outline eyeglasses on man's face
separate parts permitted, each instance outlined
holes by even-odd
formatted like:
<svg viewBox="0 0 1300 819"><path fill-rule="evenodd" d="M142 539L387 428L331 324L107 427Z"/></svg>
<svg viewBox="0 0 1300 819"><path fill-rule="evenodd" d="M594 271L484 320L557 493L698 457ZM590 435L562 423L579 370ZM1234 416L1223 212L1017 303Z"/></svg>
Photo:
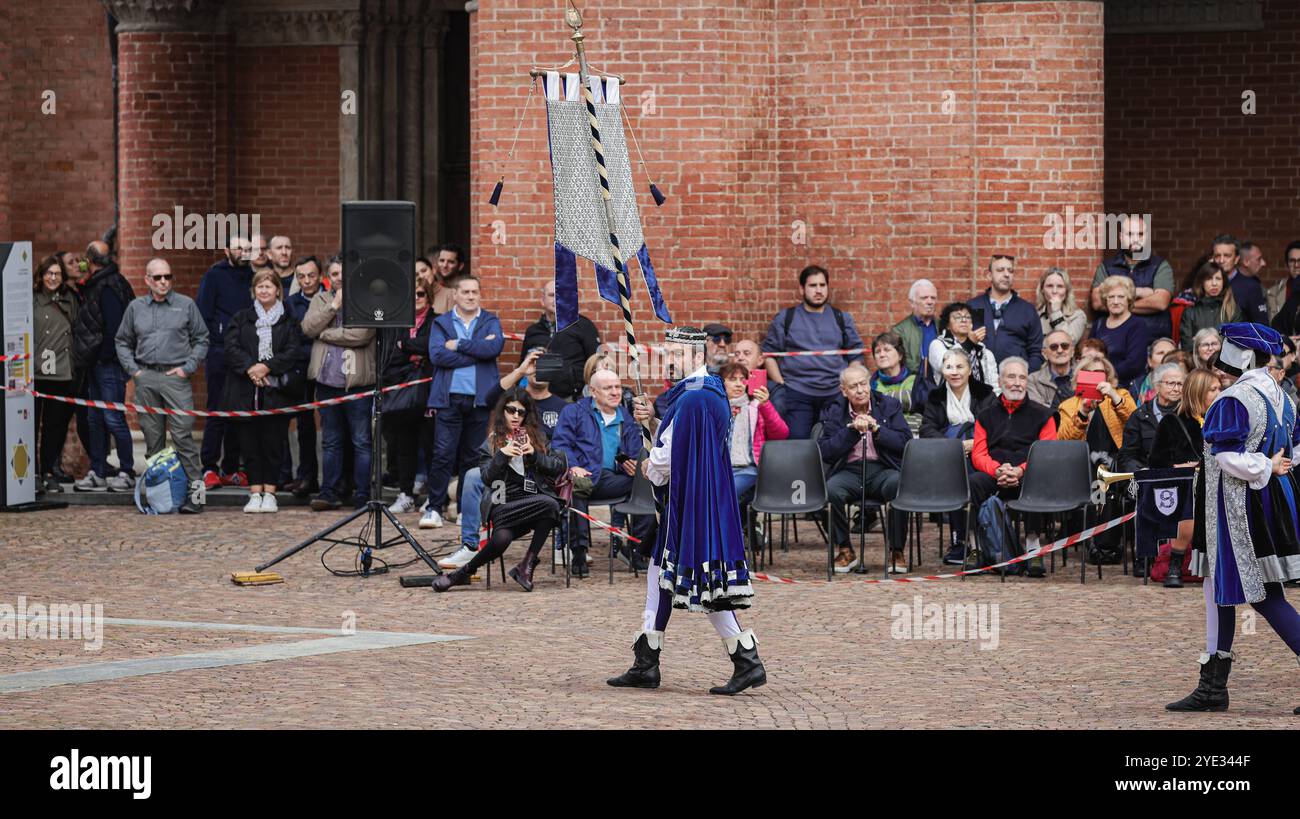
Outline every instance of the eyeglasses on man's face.
<svg viewBox="0 0 1300 819"><path fill-rule="evenodd" d="M1047 345L1047 346L1050 351L1055 352L1062 352L1070 350L1072 346L1070 343L1055 343Z"/></svg>
<svg viewBox="0 0 1300 819"><path fill-rule="evenodd" d="M150 278L155 281L171 281L174 274L161 274L151 275Z"/></svg>

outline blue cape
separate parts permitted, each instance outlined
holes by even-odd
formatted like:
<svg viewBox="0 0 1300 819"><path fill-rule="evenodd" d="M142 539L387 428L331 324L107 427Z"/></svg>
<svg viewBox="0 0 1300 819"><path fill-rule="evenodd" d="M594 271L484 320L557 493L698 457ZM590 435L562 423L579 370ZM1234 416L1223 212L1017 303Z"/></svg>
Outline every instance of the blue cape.
<svg viewBox="0 0 1300 819"><path fill-rule="evenodd" d="M667 501L654 554L661 569L660 587L673 593L673 607L699 611L718 611L749 607L753 592L746 560L739 512L730 460L730 436L732 416L722 381L714 375L681 380L671 390L660 430L672 427L670 480L667 489Z"/></svg>

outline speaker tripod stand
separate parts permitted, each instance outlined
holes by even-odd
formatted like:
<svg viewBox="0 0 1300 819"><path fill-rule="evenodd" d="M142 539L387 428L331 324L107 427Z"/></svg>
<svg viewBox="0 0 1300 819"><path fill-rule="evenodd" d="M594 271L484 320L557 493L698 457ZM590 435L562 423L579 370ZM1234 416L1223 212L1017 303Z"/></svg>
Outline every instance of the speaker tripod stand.
<svg viewBox="0 0 1300 819"><path fill-rule="evenodd" d="M364 516L363 533L366 537L365 548L377 550L405 543L411 547L418 557L438 575L443 573L436 561L387 507L382 500L382 455L384 448L382 443L383 363L387 361L387 347L381 330L377 342L377 374L376 393L373 400L371 418L372 446L370 498L366 505L339 521L278 555L271 560L255 567L257 572L263 572L268 568L316 543L358 546L357 539L343 540L331 536L336 532ZM388 540L384 539L382 526L385 519L394 527L398 534Z"/></svg>

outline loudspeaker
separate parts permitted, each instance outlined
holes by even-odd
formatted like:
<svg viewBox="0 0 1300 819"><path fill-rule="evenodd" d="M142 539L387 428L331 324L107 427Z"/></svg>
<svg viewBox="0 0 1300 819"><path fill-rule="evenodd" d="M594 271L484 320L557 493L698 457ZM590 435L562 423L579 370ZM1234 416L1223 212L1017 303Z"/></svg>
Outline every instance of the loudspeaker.
<svg viewBox="0 0 1300 819"><path fill-rule="evenodd" d="M416 208L414 203L399 201L354 201L342 203L343 295L343 326L349 328L383 328L412 327L414 323L415 274L414 269Z"/></svg>

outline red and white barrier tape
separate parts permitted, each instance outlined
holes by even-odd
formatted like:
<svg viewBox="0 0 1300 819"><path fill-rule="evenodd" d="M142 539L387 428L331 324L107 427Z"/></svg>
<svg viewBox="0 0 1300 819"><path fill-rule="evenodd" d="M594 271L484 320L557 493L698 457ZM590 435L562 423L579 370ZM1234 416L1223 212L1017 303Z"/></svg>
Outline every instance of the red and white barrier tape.
<svg viewBox="0 0 1300 819"><path fill-rule="evenodd" d="M132 410L145 414L199 417L242 418L293 414L312 409L358 400L376 395L377 391L372 390L276 409L248 411L213 411L177 409L154 407L132 403L111 402L46 394L33 390L4 388L11 392L26 392L38 398L100 409L120 411ZM432 378L423 378L385 387L381 391L388 392L432 381Z"/></svg>
<svg viewBox="0 0 1300 819"><path fill-rule="evenodd" d="M29 360L33 357L31 353L18 353L20 354L6 355L0 355L0 362L18 361Z"/></svg>
<svg viewBox="0 0 1300 819"><path fill-rule="evenodd" d="M1003 562L980 568L944 574L890 579L862 579L858 582L875 585L898 583L913 583L955 578L970 575L980 574L1039 557L1069 547L1103 532L1132 520L1136 513L1129 513L1112 520L1060 539L1040 548L1036 551L1024 554ZM755 579L784 584L801 584L826 583L831 581L799 581L759 572L752 572L750 576Z"/></svg>

